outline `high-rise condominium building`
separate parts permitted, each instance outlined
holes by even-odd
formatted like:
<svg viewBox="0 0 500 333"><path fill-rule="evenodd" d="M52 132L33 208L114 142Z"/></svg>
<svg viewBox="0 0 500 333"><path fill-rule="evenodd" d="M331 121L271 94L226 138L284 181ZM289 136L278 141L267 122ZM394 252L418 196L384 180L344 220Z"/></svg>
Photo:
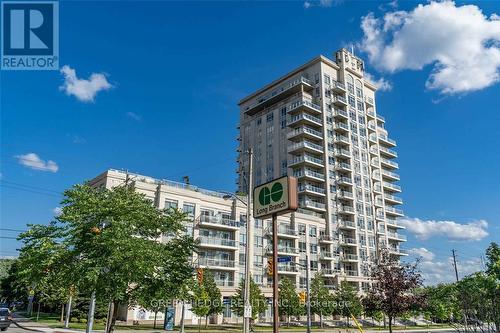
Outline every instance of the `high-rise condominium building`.
<svg viewBox="0 0 500 333"><path fill-rule="evenodd" d="M245 175L248 171L248 159L245 154L251 147L254 157L254 179L256 185L284 175L290 175L298 178L299 212L321 218L325 239L334 240L330 242L319 241L318 267L333 269L337 276L361 287L367 283L367 267L375 260L383 247L396 256L406 255L399 245L407 239L397 232L401 228L396 219L404 214L397 206L402 204L402 199L396 195L402 190L396 183L399 179L394 140L388 137L384 117L378 114L375 95L376 87L366 78L363 61L346 50L342 49L335 53L335 60L319 56L260 89L240 101L239 148L239 191L246 192ZM293 240L282 238L279 242L284 245L293 245ZM320 253L330 253L334 256L324 256Z"/></svg>
<svg viewBox="0 0 500 333"><path fill-rule="evenodd" d="M300 208L297 212L278 217L279 256L290 257L291 262L278 264L279 279L286 277L294 281L299 290L305 290L307 256L312 278L319 272L328 288L335 289L342 281L346 281L362 292L370 283L368 267L377 256L377 248L386 248L395 256L406 255L400 245L406 238L397 232L401 228L396 219L403 212L395 207L403 202L397 195L401 188L394 182L400 179L396 172L398 164L392 160L398 155L392 148L397 145L384 128L385 119L375 109L375 86L364 78L363 62L345 50L339 50L334 61L322 56L316 58L244 99L240 103L241 110L238 184L240 192L247 192L246 176L248 169L248 149L253 148L255 185L288 174L298 178ZM246 208L244 202L228 196L224 193L206 190L194 186L111 169L98 176L90 182L92 186L110 188L126 184L147 197L158 209L175 208L183 210L190 218L185 223L186 231L199 241L199 249L192 257L193 265L211 270L224 298L224 313L212 320L216 322L234 322L240 320L230 309L230 300L244 276L246 242L252 241L253 255L251 261L252 277L267 297L272 298L272 277L267 266L267 258L272 255L271 220L253 219L254 240L246 240ZM141 308L124 308L120 313L120 319L129 321L151 319L154 314L141 312ZM199 319L188 310L186 316L187 322L196 323ZM270 308L260 316L260 320L271 320ZM176 321L180 318L180 311L176 311Z"/></svg>

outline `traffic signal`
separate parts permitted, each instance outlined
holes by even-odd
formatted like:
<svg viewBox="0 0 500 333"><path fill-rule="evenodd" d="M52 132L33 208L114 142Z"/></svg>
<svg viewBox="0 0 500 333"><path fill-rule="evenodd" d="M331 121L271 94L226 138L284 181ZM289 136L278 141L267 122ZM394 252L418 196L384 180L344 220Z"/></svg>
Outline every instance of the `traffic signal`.
<svg viewBox="0 0 500 333"><path fill-rule="evenodd" d="M197 279L200 284L203 282L203 278L204 272L203 268L197 268Z"/></svg>
<svg viewBox="0 0 500 333"><path fill-rule="evenodd" d="M273 259L272 258L268 258L267 265L267 269L268 275L273 275L274 269L273 263Z"/></svg>
<svg viewBox="0 0 500 333"><path fill-rule="evenodd" d="M303 291L299 293L299 298L301 303L305 303L306 301L306 293L307 292Z"/></svg>

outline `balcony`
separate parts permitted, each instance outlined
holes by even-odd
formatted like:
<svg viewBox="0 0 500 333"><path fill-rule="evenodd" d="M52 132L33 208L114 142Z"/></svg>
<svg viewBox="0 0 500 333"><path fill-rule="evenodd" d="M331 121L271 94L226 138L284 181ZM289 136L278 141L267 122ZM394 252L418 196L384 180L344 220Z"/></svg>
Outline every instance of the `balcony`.
<svg viewBox="0 0 500 333"><path fill-rule="evenodd" d="M380 151L382 155L385 155L390 157L391 158L396 158L398 156L396 151L393 150L388 148L382 147L380 147Z"/></svg>
<svg viewBox="0 0 500 333"><path fill-rule="evenodd" d="M355 213L354 207L345 205L340 205L342 206L338 207L338 212L343 214L354 215Z"/></svg>
<svg viewBox="0 0 500 333"><path fill-rule="evenodd" d="M345 220L341 220L340 222L339 220L339 228L344 229L355 230L356 228L356 224L352 221Z"/></svg>
<svg viewBox="0 0 500 333"><path fill-rule="evenodd" d="M347 172L351 172L352 170L351 164L343 162L338 162L336 163L335 164L335 170L345 171Z"/></svg>
<svg viewBox="0 0 500 333"><path fill-rule="evenodd" d="M299 184L298 188L298 192L301 193L305 193L323 196L325 196L325 189L320 187L309 184Z"/></svg>
<svg viewBox="0 0 500 333"><path fill-rule="evenodd" d="M338 81L332 81L332 90L336 92L346 92L346 89L345 84Z"/></svg>
<svg viewBox="0 0 500 333"><path fill-rule="evenodd" d="M340 260L346 262L358 261L358 256L355 254L345 253L341 255Z"/></svg>
<svg viewBox="0 0 500 333"><path fill-rule="evenodd" d="M250 106L246 108L245 112L249 115L253 115L267 107L272 105L280 100L290 96L301 91L302 87L305 90L312 90L313 86L311 82L307 79L303 77L299 77L282 85L276 89L272 92L266 95L259 98L257 102Z"/></svg>
<svg viewBox="0 0 500 333"><path fill-rule="evenodd" d="M330 277L338 275L341 272L337 269L327 268L323 268L322 267L321 272L325 277ZM336 286L334 286L333 289L336 289Z"/></svg>
<svg viewBox="0 0 500 333"><path fill-rule="evenodd" d="M341 199L354 200L354 196L353 192L346 191L342 190L337 190L336 195L337 193L337 197Z"/></svg>
<svg viewBox="0 0 500 333"><path fill-rule="evenodd" d="M333 112L334 117L342 118L343 119L348 120L349 118L347 111L340 109L335 108Z"/></svg>
<svg viewBox="0 0 500 333"><path fill-rule="evenodd" d="M288 153L307 151L318 154L322 154L323 152L323 147L310 141L306 140L304 140L297 142L293 143L288 146Z"/></svg>
<svg viewBox="0 0 500 333"><path fill-rule="evenodd" d="M390 202L388 203L398 204L402 204L403 202L402 198L395 196L392 195L387 193L384 193L384 197L385 201Z"/></svg>
<svg viewBox="0 0 500 333"><path fill-rule="evenodd" d="M343 246L357 246L356 240L353 238L345 237L341 237L339 241L339 244Z"/></svg>
<svg viewBox="0 0 500 333"><path fill-rule="evenodd" d="M234 280L229 280L215 279L215 282L217 286L222 287L234 287Z"/></svg>
<svg viewBox="0 0 500 333"><path fill-rule="evenodd" d="M326 251L321 251L320 255L320 259L325 260L333 260L335 257L334 253Z"/></svg>
<svg viewBox="0 0 500 333"><path fill-rule="evenodd" d="M308 164L312 165L316 167L322 167L324 166L323 162L324 163L322 159L317 158L310 155L304 154L305 155L295 157L288 162L288 166L293 166L303 164Z"/></svg>
<svg viewBox="0 0 500 333"><path fill-rule="evenodd" d="M301 274L295 265L284 265L278 264L278 273L281 274Z"/></svg>
<svg viewBox="0 0 500 333"><path fill-rule="evenodd" d="M341 132L345 133L349 131L349 125L341 122L335 122L333 128L338 131Z"/></svg>
<svg viewBox="0 0 500 333"><path fill-rule="evenodd" d="M385 209L386 213L387 214L388 214L400 217L404 216L403 210L391 207L387 207L387 205Z"/></svg>
<svg viewBox="0 0 500 333"><path fill-rule="evenodd" d="M214 228L220 229L233 230L239 230L239 222L238 222L234 220L224 218L223 219L221 215L209 216L211 215L200 215L198 222L199 222L199 226Z"/></svg>
<svg viewBox="0 0 500 333"><path fill-rule="evenodd" d="M345 275L353 277L358 276L358 272L354 270L344 270L344 273Z"/></svg>
<svg viewBox="0 0 500 333"><path fill-rule="evenodd" d="M380 184L380 182L376 182L373 187L374 192L378 193L382 193L382 188Z"/></svg>
<svg viewBox="0 0 500 333"><path fill-rule="evenodd" d="M352 186L353 184L352 178L343 176L338 176L336 180L336 183L340 185L347 185Z"/></svg>
<svg viewBox="0 0 500 333"><path fill-rule="evenodd" d="M318 126L318 127L322 126L322 119L308 114L303 113L301 114L290 117L289 121L287 123L288 126L303 124L308 124L314 126Z"/></svg>
<svg viewBox="0 0 500 333"><path fill-rule="evenodd" d="M311 138L315 140L321 140L323 137L323 133L314 129L310 128L306 126L301 126L303 127L299 127L292 130L287 134L287 138L290 139L300 137Z"/></svg>
<svg viewBox="0 0 500 333"><path fill-rule="evenodd" d="M312 180L324 182L325 180L325 175L321 173L312 170L306 169L300 169L302 170L297 170L293 172L294 177L300 178L304 178Z"/></svg>
<svg viewBox="0 0 500 333"><path fill-rule="evenodd" d="M374 106L374 102L373 98L366 96L365 97L365 103L370 106Z"/></svg>
<svg viewBox="0 0 500 333"><path fill-rule="evenodd" d="M298 232L297 230L285 225L280 224L278 227L278 237L283 238L290 238L292 239L299 238ZM273 230L272 228L269 228L265 231L268 236L272 236Z"/></svg>
<svg viewBox="0 0 500 333"><path fill-rule="evenodd" d="M338 134L334 136L334 142L338 143L342 143L348 145L350 144L349 138L348 137L343 135Z"/></svg>
<svg viewBox="0 0 500 333"><path fill-rule="evenodd" d="M226 259L218 258L202 257L198 257L198 264L201 266L212 268L213 267L217 269L235 269L235 261Z"/></svg>
<svg viewBox="0 0 500 333"><path fill-rule="evenodd" d="M369 135L369 141L373 143L378 143L377 135L374 133L373 133Z"/></svg>
<svg viewBox="0 0 500 333"><path fill-rule="evenodd" d="M200 245L198 246L203 247L213 247L217 248L221 247L235 249L235 251L238 247L235 240L234 239L230 239L213 237L203 236L199 236Z"/></svg>
<svg viewBox="0 0 500 333"><path fill-rule="evenodd" d="M318 105L313 103L309 100L301 98L301 99L293 101L291 103L287 111L288 113L292 114L298 111L305 110L309 112L318 113L316 114L321 114L322 110L321 111L321 106Z"/></svg>
<svg viewBox="0 0 500 333"><path fill-rule="evenodd" d="M407 256L408 254L409 253L405 250L400 248L389 247L389 253L393 255L403 256Z"/></svg>
<svg viewBox="0 0 500 333"><path fill-rule="evenodd" d="M397 174L393 172L386 170L382 170L382 176L388 179L393 180L400 180L400 176Z"/></svg>
<svg viewBox="0 0 500 333"><path fill-rule="evenodd" d="M380 161L382 165L391 169L398 169L399 167L398 163L394 162L384 158L380 158Z"/></svg>
<svg viewBox="0 0 500 333"><path fill-rule="evenodd" d="M404 235L403 235L396 233L392 232L388 232L387 235L388 238L395 239L399 241L407 241L407 237Z"/></svg>
<svg viewBox="0 0 500 333"><path fill-rule="evenodd" d="M389 146L394 147L397 145L395 140L389 138L385 135L383 134L379 134L379 141Z"/></svg>
<svg viewBox="0 0 500 333"><path fill-rule="evenodd" d="M334 151L333 150L335 156L339 157L350 158L351 156L351 154L349 150L341 148L335 148Z"/></svg>
<svg viewBox="0 0 500 333"><path fill-rule="evenodd" d="M281 255L290 255L297 256L299 255L299 251L297 248L293 247L278 245L278 254ZM271 254L273 253L273 249L272 245L266 248L266 252L269 254Z"/></svg>
<svg viewBox="0 0 500 333"><path fill-rule="evenodd" d="M400 222L393 218L387 218L386 221L387 226L390 227L402 229L406 229L405 227L400 224Z"/></svg>
<svg viewBox="0 0 500 333"><path fill-rule="evenodd" d="M303 208L309 209L322 212L326 211L326 205L323 203L307 199L305 200L300 200L299 202L299 206Z"/></svg>
<svg viewBox="0 0 500 333"><path fill-rule="evenodd" d="M321 235L320 234L319 241L321 243L323 243L330 244L334 242L334 237L327 235L323 235L325 234Z"/></svg>
<svg viewBox="0 0 500 333"><path fill-rule="evenodd" d="M386 189L395 192L401 192L401 187L399 185L395 185L395 184L384 181L382 182L384 189Z"/></svg>
<svg viewBox="0 0 500 333"><path fill-rule="evenodd" d="M347 101L345 97L338 95L337 95L332 98L333 105L334 104L338 106L347 106Z"/></svg>
<svg viewBox="0 0 500 333"><path fill-rule="evenodd" d="M378 114L377 113L376 119L377 117L377 120L381 122L385 122L385 118L382 116Z"/></svg>
<svg viewBox="0 0 500 333"><path fill-rule="evenodd" d="M366 113L368 117L372 118L376 118L376 116L374 112L372 111L367 111Z"/></svg>

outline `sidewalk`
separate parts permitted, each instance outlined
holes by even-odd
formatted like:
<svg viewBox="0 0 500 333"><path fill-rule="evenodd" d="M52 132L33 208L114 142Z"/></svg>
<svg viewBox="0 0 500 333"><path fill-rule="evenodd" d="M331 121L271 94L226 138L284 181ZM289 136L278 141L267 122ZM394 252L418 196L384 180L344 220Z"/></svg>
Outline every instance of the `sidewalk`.
<svg viewBox="0 0 500 333"><path fill-rule="evenodd" d="M22 329L29 331L36 332L65 333L80 333L82 331L59 328L54 329L45 324L30 320L14 313L12 322L11 327L16 326Z"/></svg>

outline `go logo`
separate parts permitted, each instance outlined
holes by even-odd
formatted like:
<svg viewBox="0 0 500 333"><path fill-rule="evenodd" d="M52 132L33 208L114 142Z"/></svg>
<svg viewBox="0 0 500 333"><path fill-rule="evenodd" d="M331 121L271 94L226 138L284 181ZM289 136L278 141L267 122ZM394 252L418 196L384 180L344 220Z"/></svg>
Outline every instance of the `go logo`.
<svg viewBox="0 0 500 333"><path fill-rule="evenodd" d="M277 182L273 184L273 185L270 190L267 186L262 188L259 193L259 203L264 206L264 205L268 205L272 202L270 201L277 202L283 197L283 187L281 183Z"/></svg>

